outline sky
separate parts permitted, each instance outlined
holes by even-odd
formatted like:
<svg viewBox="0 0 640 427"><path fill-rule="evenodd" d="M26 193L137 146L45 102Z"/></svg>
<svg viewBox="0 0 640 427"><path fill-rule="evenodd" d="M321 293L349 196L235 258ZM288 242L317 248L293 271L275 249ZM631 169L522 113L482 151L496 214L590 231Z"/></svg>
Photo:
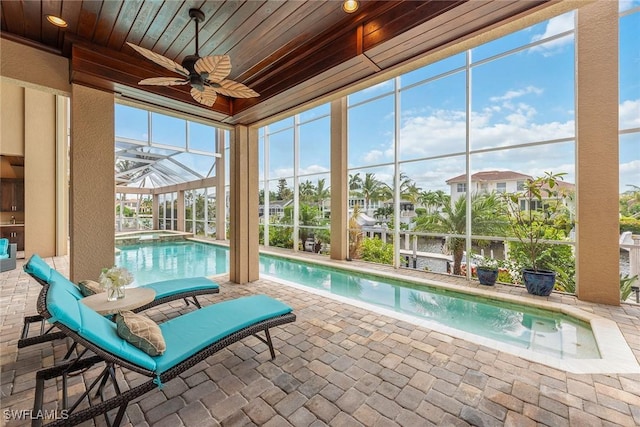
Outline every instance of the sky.
<svg viewBox="0 0 640 427"><path fill-rule="evenodd" d="M510 170L536 176L548 171L567 173L565 181L575 182L575 165L574 18L574 13L570 12L472 49L469 53L470 63L471 102L469 139L472 173L487 170ZM424 190L449 190L445 181L465 172L466 122L466 52L454 56L358 92L349 96L348 157L350 173L375 173L378 179L392 184L395 141L394 89L399 83L400 97L399 167ZM620 19L620 129L640 129L640 23L640 9ZM302 180L328 179L330 167L330 134L329 105L325 104L298 115L300 147L298 171ZM269 174L272 190L280 177L287 177L291 186L294 167L293 117L269 125ZM620 162L620 192L628 190L630 185L640 185L640 132L635 132L608 143L619 144ZM178 119L165 118L153 112L153 141L169 145L185 140L185 129ZM116 135L130 138L148 139L148 129L140 125L142 117L116 106ZM200 125L189 129L192 147L206 150L207 127ZM195 170L204 170L211 160L208 156L186 162ZM620 1L620 11L640 8L640 0ZM260 180L264 173L264 138L260 138ZM542 144L516 148L518 144Z"/></svg>

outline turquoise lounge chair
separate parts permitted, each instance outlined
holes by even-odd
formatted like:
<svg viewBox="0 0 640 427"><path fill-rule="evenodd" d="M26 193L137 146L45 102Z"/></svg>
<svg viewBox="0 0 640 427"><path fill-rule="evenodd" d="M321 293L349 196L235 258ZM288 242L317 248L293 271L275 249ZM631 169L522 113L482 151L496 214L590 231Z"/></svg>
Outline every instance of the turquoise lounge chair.
<svg viewBox="0 0 640 427"><path fill-rule="evenodd" d="M202 308L196 296L219 293L219 285L205 277L192 277L194 278L176 279L152 283L140 287L153 289L156 295L155 300L132 311L139 312L158 305L177 300L183 299L187 305L193 304L198 308ZM36 344L66 337L64 333L57 331L53 331L51 326L47 329L42 315L25 316L21 337L18 342L18 349ZM49 283L52 278L65 278L35 253L24 266L24 270L42 285ZM56 281L59 285L65 287L78 301L84 297L76 285L66 279ZM30 336L29 329L32 324L39 324L39 334Z"/></svg>
<svg viewBox="0 0 640 427"><path fill-rule="evenodd" d="M68 336L93 352L95 356L76 359L37 372L34 402L34 413L42 413L45 381L62 376L62 403L58 408L65 409L66 418L55 421L50 425L74 425L104 414L108 425L119 425L130 401L174 378L221 349L250 335L255 336L268 346L272 360L275 356L269 328L295 321L296 317L289 306L277 300L264 295L254 295L213 304L166 321L159 325L166 345L166 351L161 356L150 356L118 336L116 324L78 301L73 290L62 275L53 274L45 284L38 299L38 310L41 315ZM66 378L88 368L104 362L104 368L75 402L67 402ZM125 391L119 388L115 373L116 368L132 370L146 376L148 380ZM110 380L115 390L115 396L104 400L103 388ZM96 402L88 397L94 391L102 398ZM117 408L117 412L109 419L108 412ZM43 420L35 419L32 425L39 426ZM257 332L263 332L265 337L257 336ZM81 406L86 401L90 407Z"/></svg>

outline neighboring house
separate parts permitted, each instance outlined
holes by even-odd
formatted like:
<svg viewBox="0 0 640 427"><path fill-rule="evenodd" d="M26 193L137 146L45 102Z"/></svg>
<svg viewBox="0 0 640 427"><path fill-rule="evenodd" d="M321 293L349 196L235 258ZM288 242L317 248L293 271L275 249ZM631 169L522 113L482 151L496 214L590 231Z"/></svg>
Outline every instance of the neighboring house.
<svg viewBox="0 0 640 427"><path fill-rule="evenodd" d="M483 171L471 175L471 193L489 193L493 192L502 193L515 193L524 189L524 185L527 179L532 179L532 176L512 171ZM451 203L455 203L458 198L465 195L467 191L467 175L460 175L445 181L450 187ZM575 193L575 184L563 181L559 181L559 188L568 193ZM543 206L533 206L529 207L526 200L520 200L520 209L524 210L529 209L541 209ZM573 201L569 201L568 205L573 206Z"/></svg>
<svg viewBox="0 0 640 427"><path fill-rule="evenodd" d="M282 218L284 215L285 208L293 203L293 200L274 200L269 202L269 217L277 216L278 218ZM264 217L264 205L259 205L259 217L262 218Z"/></svg>
<svg viewBox="0 0 640 427"><path fill-rule="evenodd" d="M471 176L471 193L489 193L493 192L504 193L512 193L522 190L526 180L532 178L531 176L511 171L486 171L476 173ZM457 176L446 181L446 183L450 186L451 202L455 202L458 198L466 194L467 190L467 174Z"/></svg>

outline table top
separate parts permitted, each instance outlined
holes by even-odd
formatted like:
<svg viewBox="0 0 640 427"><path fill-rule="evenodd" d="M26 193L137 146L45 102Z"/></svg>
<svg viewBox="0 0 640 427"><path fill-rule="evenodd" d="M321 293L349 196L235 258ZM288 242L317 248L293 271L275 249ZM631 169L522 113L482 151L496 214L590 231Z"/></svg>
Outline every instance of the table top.
<svg viewBox="0 0 640 427"><path fill-rule="evenodd" d="M153 301L155 297L155 290L147 288L129 288L125 290L125 297L114 301L108 301L106 292L95 294L81 299L80 301L100 314L105 315L115 314L120 311L134 310Z"/></svg>

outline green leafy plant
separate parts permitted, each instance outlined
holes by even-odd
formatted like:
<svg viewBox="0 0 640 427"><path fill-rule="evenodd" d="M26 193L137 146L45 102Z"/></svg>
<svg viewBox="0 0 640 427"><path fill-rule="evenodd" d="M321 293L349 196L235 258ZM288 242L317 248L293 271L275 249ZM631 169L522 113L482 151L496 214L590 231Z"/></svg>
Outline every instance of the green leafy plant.
<svg viewBox="0 0 640 427"><path fill-rule="evenodd" d="M362 259L365 261L391 265L393 264L393 245L388 243L383 242L379 237L375 237L373 238L364 239L362 243Z"/></svg>
<svg viewBox="0 0 640 427"><path fill-rule="evenodd" d="M626 301L629 297L633 290L632 289L633 285L638 278L638 275L630 276L626 275L624 276L620 275L620 287L621 301Z"/></svg>
<svg viewBox="0 0 640 427"><path fill-rule="evenodd" d="M535 271L550 267L547 263L541 258L550 245L543 240L558 240L566 235L566 230L572 227L564 201L570 196L560 183L564 178L565 173L557 173L545 172L543 176L529 179L524 183L523 190L513 193L504 193L502 197L506 198L509 223L512 232L519 242L518 249L524 257L525 264Z"/></svg>

